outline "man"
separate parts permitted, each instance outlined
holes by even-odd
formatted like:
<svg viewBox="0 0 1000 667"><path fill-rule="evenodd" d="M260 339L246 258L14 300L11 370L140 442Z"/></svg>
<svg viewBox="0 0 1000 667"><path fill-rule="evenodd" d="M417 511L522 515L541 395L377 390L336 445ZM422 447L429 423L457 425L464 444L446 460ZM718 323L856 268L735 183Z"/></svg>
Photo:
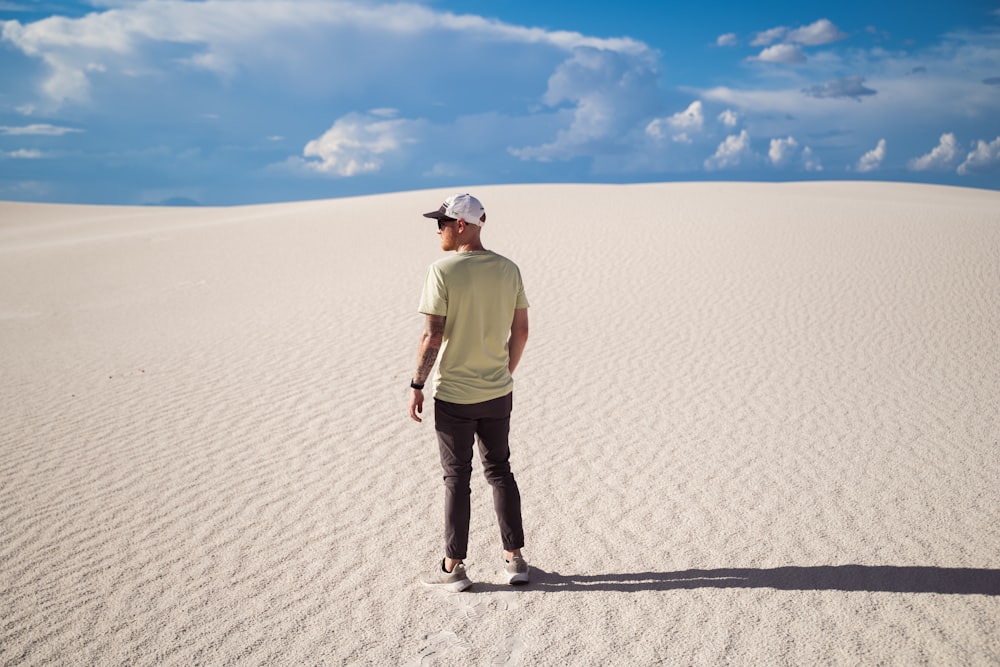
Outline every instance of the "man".
<svg viewBox="0 0 1000 667"><path fill-rule="evenodd" d="M420 423L424 399L423 388L440 353L440 362L435 376L434 417L445 486L445 557L421 582L458 593L472 585L465 570L470 517L473 445L477 438L484 473L492 489L505 560L505 574L509 585L529 582L529 568L521 552L524 543L519 490L509 465L508 437L512 402L512 375L521 358L528 336L528 305L518 267L509 260L484 248L479 237L487 216L480 201L467 193L450 196L439 209L423 215L437 220L442 250L456 253L430 265L418 310L427 318L419 344L418 364L410 386L409 415Z"/></svg>

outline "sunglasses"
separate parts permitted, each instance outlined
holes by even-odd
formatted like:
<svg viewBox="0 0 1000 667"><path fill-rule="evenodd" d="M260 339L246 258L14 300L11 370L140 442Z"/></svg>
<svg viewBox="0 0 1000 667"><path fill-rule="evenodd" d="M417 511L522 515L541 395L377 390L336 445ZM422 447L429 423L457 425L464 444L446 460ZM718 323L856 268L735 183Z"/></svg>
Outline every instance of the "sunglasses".
<svg viewBox="0 0 1000 667"><path fill-rule="evenodd" d="M451 218L438 218L437 221L439 231L444 229L445 225L453 222L457 222L457 219Z"/></svg>

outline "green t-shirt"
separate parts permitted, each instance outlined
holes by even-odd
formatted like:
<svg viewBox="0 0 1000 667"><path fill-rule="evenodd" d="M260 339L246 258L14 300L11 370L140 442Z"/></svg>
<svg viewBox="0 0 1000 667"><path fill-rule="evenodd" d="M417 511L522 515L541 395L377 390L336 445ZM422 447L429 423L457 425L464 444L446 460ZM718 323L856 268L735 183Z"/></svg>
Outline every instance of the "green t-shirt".
<svg viewBox="0 0 1000 667"><path fill-rule="evenodd" d="M528 307L520 271L513 262L491 251L469 251L456 253L432 264L428 271L418 310L424 314L446 316L443 344L435 377L435 398L459 404L479 403L504 396L512 391L513 381L508 369L508 339L515 309Z"/></svg>

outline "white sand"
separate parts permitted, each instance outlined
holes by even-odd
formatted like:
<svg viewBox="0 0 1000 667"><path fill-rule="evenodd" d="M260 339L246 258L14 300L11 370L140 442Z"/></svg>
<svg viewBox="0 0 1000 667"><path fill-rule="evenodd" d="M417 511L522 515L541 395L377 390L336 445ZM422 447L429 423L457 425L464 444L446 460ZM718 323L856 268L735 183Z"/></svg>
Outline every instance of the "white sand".
<svg viewBox="0 0 1000 667"><path fill-rule="evenodd" d="M469 570L477 584L470 593L447 595L424 590L415 579L441 555L441 485L432 422L416 425L406 416L406 393L422 322L415 310L426 266L441 255L433 223L419 216L452 190L226 209L153 209L0 203L0 665L440 664L444 665L999 664L1000 643L1000 192L882 183L502 186L474 188L489 212L485 244L520 263L531 302L531 338L516 380L512 459L522 492L534 584L514 591L500 584L498 537L486 483L476 474Z"/></svg>

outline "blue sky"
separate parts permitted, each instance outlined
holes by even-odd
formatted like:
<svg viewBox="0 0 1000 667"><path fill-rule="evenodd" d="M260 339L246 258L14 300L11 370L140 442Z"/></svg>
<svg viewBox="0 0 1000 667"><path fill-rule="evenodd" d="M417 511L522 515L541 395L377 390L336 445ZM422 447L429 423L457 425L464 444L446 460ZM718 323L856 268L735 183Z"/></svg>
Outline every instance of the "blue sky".
<svg viewBox="0 0 1000 667"><path fill-rule="evenodd" d="M1000 189L1000 0L920 3L885 0L815 3L770 1L588 3L526 0L448 0L401 3L319 0L97 0L85 3L54 0L0 0L0 199L47 202L138 204L183 200L209 205L248 204L492 183L859 179L908 181Z"/></svg>

